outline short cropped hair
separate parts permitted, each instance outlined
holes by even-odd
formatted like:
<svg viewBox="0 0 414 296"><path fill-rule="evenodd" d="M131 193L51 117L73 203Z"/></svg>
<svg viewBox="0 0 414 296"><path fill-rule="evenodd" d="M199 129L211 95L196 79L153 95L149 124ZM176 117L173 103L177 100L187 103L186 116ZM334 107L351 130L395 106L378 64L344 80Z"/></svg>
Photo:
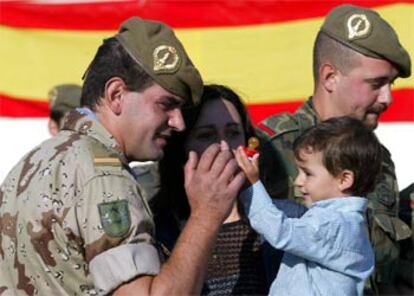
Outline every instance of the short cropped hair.
<svg viewBox="0 0 414 296"><path fill-rule="evenodd" d="M323 163L330 174L336 177L344 170L349 170L353 172L354 176L354 182L349 190L351 194L358 196L366 196L369 192L373 191L380 175L382 162L382 150L380 142L372 131L364 126L362 122L356 119L347 116L328 119L308 129L295 140L293 144L294 153L297 160L301 160L301 152L309 153L318 152L322 152Z"/></svg>
<svg viewBox="0 0 414 296"><path fill-rule="evenodd" d="M359 56L357 52L335 40L324 33L320 31L317 36L315 40L313 51L313 73L315 85L319 82L319 70L321 66L325 63L330 63L343 73L346 74L351 70L360 64Z"/></svg>
<svg viewBox="0 0 414 296"><path fill-rule="evenodd" d="M108 80L113 77L121 77L130 91L135 91L140 92L151 86L154 82L152 78L138 65L115 38L112 37L105 40L98 50L84 76L84 81L81 98L81 105L86 106L95 111L95 106L99 104L100 100L104 95L105 85Z"/></svg>
<svg viewBox="0 0 414 296"><path fill-rule="evenodd" d="M55 110L51 110L49 114L49 118L53 120L59 125L60 125L60 122L63 117L64 117L65 113L64 113L60 111Z"/></svg>

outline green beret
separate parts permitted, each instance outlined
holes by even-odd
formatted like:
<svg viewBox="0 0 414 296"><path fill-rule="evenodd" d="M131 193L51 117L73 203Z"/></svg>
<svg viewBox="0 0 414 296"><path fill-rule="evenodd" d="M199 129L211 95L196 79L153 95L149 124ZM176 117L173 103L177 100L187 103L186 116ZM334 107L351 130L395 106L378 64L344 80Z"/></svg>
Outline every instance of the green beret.
<svg viewBox="0 0 414 296"><path fill-rule="evenodd" d="M340 5L331 10L321 28L320 31L326 34L337 41L366 56L387 60L391 63L398 69L400 77L409 77L411 74L411 63L409 54L402 46L394 29L376 12L370 9L351 5Z"/></svg>
<svg viewBox="0 0 414 296"><path fill-rule="evenodd" d="M63 114L75 108L80 107L81 90L82 90L81 86L74 84L63 84L54 87L49 91L48 95L50 110L55 111L62 112Z"/></svg>
<svg viewBox="0 0 414 296"><path fill-rule="evenodd" d="M136 17L132 17L121 24L119 32L115 37L134 60L142 67L145 72L153 78L155 82L170 92L189 101L197 103L201 97L203 86L202 78L190 59L181 43L175 35L172 29L163 23L147 20Z"/></svg>

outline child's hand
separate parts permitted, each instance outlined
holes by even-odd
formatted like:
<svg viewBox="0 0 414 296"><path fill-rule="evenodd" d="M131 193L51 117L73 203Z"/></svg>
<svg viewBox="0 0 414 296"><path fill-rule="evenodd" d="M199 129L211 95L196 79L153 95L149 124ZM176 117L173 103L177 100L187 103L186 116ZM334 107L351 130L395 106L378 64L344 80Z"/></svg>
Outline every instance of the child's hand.
<svg viewBox="0 0 414 296"><path fill-rule="evenodd" d="M259 180L259 173L258 162L259 154L256 154L252 157L248 157L242 146L239 146L234 152L235 157L238 164L241 169L242 169L250 183L253 184Z"/></svg>
<svg viewBox="0 0 414 296"><path fill-rule="evenodd" d="M257 149L259 146L259 142L258 138L254 137L250 137L248 140L248 144L247 147L243 147L244 150L248 158L251 159L255 154L259 153L257 150Z"/></svg>

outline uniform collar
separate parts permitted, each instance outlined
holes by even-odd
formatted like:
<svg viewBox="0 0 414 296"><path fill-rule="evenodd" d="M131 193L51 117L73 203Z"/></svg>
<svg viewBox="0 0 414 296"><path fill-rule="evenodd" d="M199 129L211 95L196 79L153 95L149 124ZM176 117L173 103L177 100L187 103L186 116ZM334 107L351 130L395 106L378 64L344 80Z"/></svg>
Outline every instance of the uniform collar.
<svg viewBox="0 0 414 296"><path fill-rule="evenodd" d="M304 102L300 108L296 111L295 115L299 118L300 118L299 122L301 122L302 128L308 128L313 126L320 122L320 120L314 108L313 102L313 98L311 97L306 101Z"/></svg>
<svg viewBox="0 0 414 296"><path fill-rule="evenodd" d="M95 114L90 109L86 110L88 108L82 108L78 110L72 110L67 116L63 126L62 130L70 130L74 132L79 134L88 136L96 140L101 143L107 148L114 153L120 159L123 164L129 164L124 154L119 145L115 139L108 131L98 120Z"/></svg>

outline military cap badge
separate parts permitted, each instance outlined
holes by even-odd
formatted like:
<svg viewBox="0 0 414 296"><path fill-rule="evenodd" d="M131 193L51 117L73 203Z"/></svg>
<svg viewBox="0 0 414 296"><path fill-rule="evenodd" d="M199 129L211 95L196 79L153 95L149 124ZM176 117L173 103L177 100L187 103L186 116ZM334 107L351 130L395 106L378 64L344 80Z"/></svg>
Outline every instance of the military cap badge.
<svg viewBox="0 0 414 296"><path fill-rule="evenodd" d="M179 65L179 63L180 59L177 51L173 46L161 45L155 48L153 52L154 66L153 68L154 72L172 72L176 71Z"/></svg>
<svg viewBox="0 0 414 296"><path fill-rule="evenodd" d="M353 14L348 18L347 23L348 35L348 39L351 40L359 38L362 38L366 36L370 33L371 24L366 15L364 14Z"/></svg>

